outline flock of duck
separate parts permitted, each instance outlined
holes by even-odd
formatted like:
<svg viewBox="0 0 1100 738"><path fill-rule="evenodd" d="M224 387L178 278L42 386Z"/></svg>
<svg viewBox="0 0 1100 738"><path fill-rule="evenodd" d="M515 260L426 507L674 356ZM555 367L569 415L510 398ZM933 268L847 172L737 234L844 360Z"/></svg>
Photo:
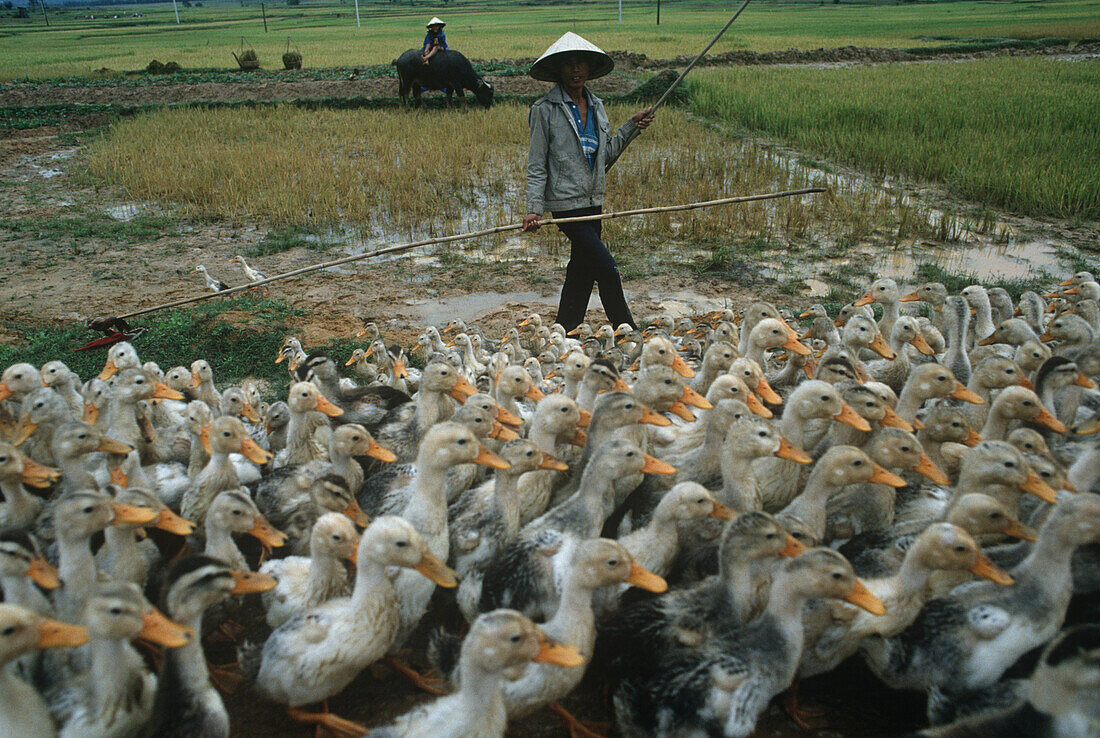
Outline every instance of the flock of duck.
<svg viewBox="0 0 1100 738"><path fill-rule="evenodd" d="M337 735L501 737L508 721L550 707L576 737L595 734L558 704L590 673L603 681L617 732L629 736L748 736L772 698L785 692L789 715L804 726L814 719L797 704L797 683L857 656L891 688L924 691L933 736L1100 735L1100 447L1091 435L1100 429L1100 284L1081 272L1045 296L969 286L956 296L934 282L907 293L884 278L833 317L819 304L796 316L763 301L686 320L653 315L642 328L582 325L571 334L533 314L496 342L463 321L426 329L411 348L422 370L368 322L343 379L337 361L287 338L279 355L291 372L285 399L268 403L255 381L219 388L208 360L163 370L124 341L110 347L102 374L85 382L62 362L11 365L0 376L0 588L0 734L25 736L227 736L231 723L219 692L232 670L206 661L203 641L234 640L250 688L294 720ZM379 661L436 695L390 723L369 728L329 712L327 702ZM404 662L405 648L430 659L437 675L424 676Z"/></svg>

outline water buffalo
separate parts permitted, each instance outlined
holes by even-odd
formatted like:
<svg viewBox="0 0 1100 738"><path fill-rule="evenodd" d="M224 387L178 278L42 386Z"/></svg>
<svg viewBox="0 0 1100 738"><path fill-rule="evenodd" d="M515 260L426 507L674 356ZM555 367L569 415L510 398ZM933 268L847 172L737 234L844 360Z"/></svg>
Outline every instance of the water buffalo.
<svg viewBox="0 0 1100 738"><path fill-rule="evenodd" d="M463 54L454 50L443 50L431 58L428 65L423 64L419 49L409 49L391 63L397 68L399 80L399 93L407 109L410 90L417 104L421 103L421 88L432 90L446 90L449 106L452 99L452 91L457 92L465 107L465 90L471 90L479 104L486 108L491 107L493 98L493 86L476 73L469 61Z"/></svg>

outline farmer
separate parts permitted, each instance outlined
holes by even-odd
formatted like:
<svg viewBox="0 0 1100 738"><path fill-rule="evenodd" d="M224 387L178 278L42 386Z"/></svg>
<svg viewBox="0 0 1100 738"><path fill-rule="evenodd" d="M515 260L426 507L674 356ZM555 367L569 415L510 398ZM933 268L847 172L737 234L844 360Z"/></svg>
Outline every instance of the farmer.
<svg viewBox="0 0 1100 738"><path fill-rule="evenodd" d="M586 81L607 75L615 65L609 54L570 31L553 44L534 64L528 74L538 80L558 83L549 93L534 103L529 113L530 147L527 174L527 213L523 222L523 231L538 231L542 212L549 210L555 218L596 214L601 213L605 187L605 174L627 146L654 118L649 108L634 115L613 134L602 101L585 88ZM558 225L572 245L556 319L569 332L583 321L593 285L598 283L601 301L610 323L636 325L626 302L616 262L601 240L601 221Z"/></svg>
<svg viewBox="0 0 1100 738"><path fill-rule="evenodd" d="M437 53L442 50L448 49L446 38L443 28L446 24L437 17L433 17L427 25L427 31L422 48L421 53L422 58L425 65L429 64L430 59Z"/></svg>

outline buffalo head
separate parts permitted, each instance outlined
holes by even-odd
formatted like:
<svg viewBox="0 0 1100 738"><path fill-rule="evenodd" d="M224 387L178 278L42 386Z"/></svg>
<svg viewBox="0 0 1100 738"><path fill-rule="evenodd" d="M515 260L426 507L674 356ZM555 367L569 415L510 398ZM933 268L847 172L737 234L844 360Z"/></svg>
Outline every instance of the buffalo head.
<svg viewBox="0 0 1100 738"><path fill-rule="evenodd" d="M492 106L494 91L493 86L482 79L479 79L476 87L474 93L475 98L481 106L488 109Z"/></svg>

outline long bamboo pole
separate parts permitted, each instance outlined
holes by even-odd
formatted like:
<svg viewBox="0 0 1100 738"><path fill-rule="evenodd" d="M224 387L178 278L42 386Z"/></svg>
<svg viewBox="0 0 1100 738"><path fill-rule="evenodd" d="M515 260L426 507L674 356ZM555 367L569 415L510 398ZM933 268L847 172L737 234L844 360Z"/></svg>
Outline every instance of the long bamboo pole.
<svg viewBox="0 0 1100 738"><path fill-rule="evenodd" d="M215 293L207 293L166 303L117 316L118 319L125 319L164 309L176 307L216 297L223 297L300 275L382 255L406 251L417 247L447 243L522 229L523 222L508 224L482 230L433 238L387 247L362 254L345 256L337 259L300 268L261 280L234 287ZM817 187L799 189L754 195L731 197L692 203L644 208L583 216L543 219L540 225L545 225L604 220L637 215L685 211L721 205L760 201L825 192L827 188Z"/></svg>
<svg viewBox="0 0 1100 738"><path fill-rule="evenodd" d="M739 16L751 0L745 0L732 17L688 66L683 71L669 87L652 107L651 110L655 111L662 105L671 93L682 81Z"/></svg>

